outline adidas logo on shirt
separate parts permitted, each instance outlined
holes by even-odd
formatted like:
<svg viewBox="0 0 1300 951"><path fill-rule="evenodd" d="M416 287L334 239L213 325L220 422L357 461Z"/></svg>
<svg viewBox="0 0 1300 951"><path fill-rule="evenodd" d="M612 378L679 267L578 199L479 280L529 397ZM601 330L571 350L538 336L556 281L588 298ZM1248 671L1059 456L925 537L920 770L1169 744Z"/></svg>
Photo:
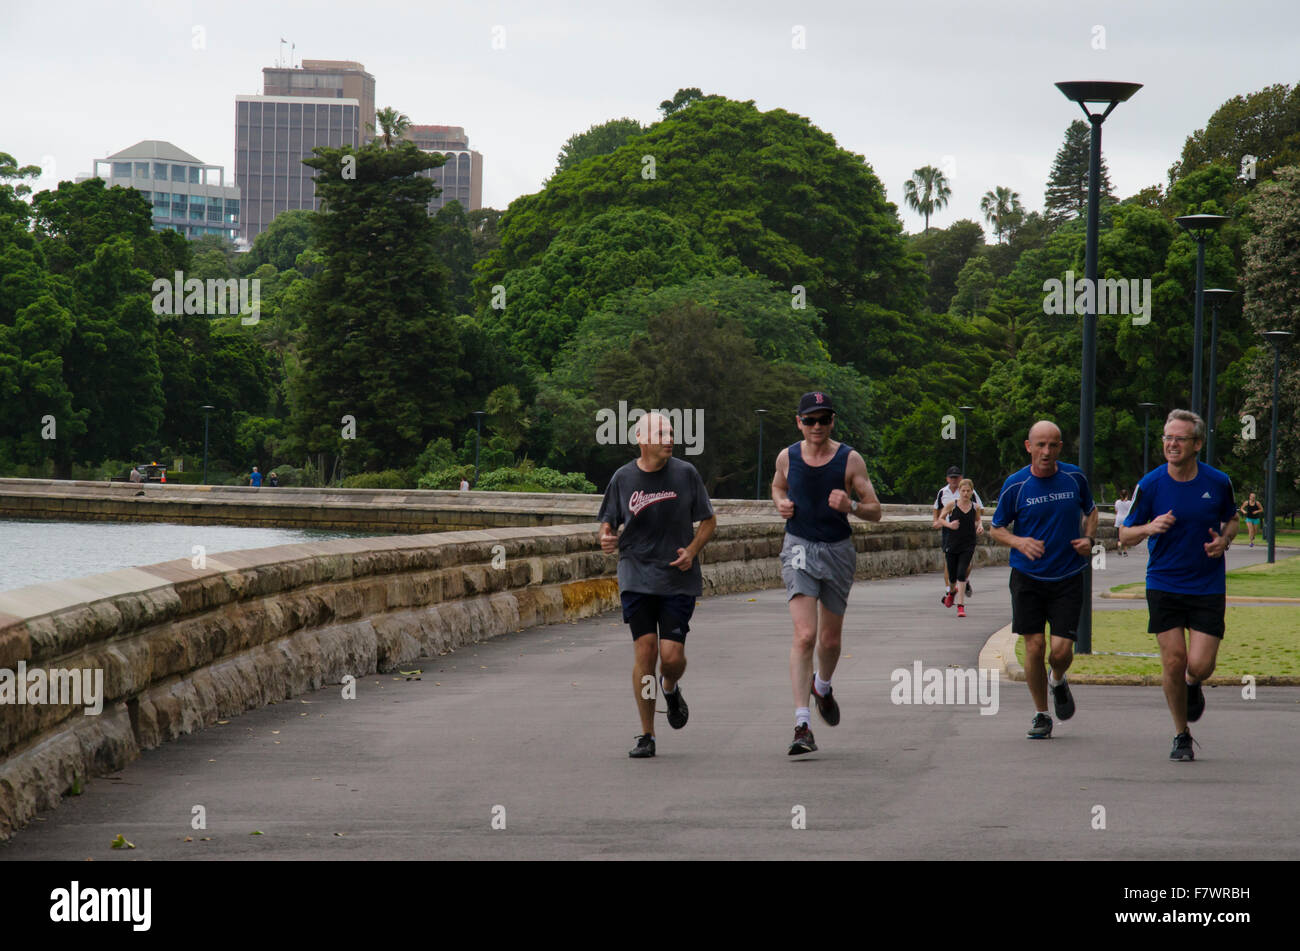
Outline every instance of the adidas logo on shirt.
<svg viewBox="0 0 1300 951"><path fill-rule="evenodd" d="M1200 497L1203 499L1210 499L1212 498L1211 494L1207 491Z"/></svg>

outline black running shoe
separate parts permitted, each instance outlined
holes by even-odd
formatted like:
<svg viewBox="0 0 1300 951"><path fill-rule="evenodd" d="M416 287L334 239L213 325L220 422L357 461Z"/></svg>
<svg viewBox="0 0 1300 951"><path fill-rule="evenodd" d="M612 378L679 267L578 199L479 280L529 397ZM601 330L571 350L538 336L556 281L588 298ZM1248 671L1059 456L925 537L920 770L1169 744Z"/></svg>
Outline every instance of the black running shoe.
<svg viewBox="0 0 1300 951"><path fill-rule="evenodd" d="M1187 706L1186 715L1189 723L1198 721L1204 712L1205 706L1205 698L1202 684L1198 683L1194 685L1187 685Z"/></svg>
<svg viewBox="0 0 1300 951"><path fill-rule="evenodd" d="M1170 755L1172 761L1194 761L1193 739L1189 731L1178 734L1174 739Z"/></svg>
<svg viewBox="0 0 1300 951"><path fill-rule="evenodd" d="M788 755L798 755L816 751L817 747L811 731L807 725L801 724L795 727L794 739L788 750Z"/></svg>
<svg viewBox="0 0 1300 951"><path fill-rule="evenodd" d="M1050 738L1052 732L1053 722L1051 718L1045 714L1036 713L1026 737L1033 739Z"/></svg>
<svg viewBox="0 0 1300 951"><path fill-rule="evenodd" d="M680 690L680 683L672 693L665 692L664 696L667 706L667 719L670 726L675 729L680 729L686 725L689 715L689 709Z"/></svg>
<svg viewBox="0 0 1300 951"><path fill-rule="evenodd" d="M1076 708L1072 695L1069 689L1068 681L1063 680L1059 685L1050 688L1053 698L1056 717L1062 721L1068 720L1074 715Z"/></svg>
<svg viewBox="0 0 1300 951"><path fill-rule="evenodd" d="M973 589L970 583L968 581L965 586L965 593L966 597L971 597L973 594Z"/></svg>
<svg viewBox="0 0 1300 951"><path fill-rule="evenodd" d="M655 741L653 737L648 734L636 736L636 746L627 754L632 758L649 758L655 756Z"/></svg>
<svg viewBox="0 0 1300 951"><path fill-rule="evenodd" d="M833 698L833 688L829 688L825 697L817 693L814 682L812 693L818 713L827 725L836 726L840 721L840 712L837 701Z"/></svg>

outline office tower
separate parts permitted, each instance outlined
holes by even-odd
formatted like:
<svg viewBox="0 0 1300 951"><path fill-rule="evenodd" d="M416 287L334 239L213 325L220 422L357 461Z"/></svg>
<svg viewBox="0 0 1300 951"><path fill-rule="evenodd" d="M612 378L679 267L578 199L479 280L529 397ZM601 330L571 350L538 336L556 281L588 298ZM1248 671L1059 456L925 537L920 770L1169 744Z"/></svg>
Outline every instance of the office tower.
<svg viewBox="0 0 1300 951"><path fill-rule="evenodd" d="M346 61L304 60L301 68L264 68L264 91L261 96L236 96L236 144L235 177L243 196L242 239L249 244L283 211L294 209L320 210L314 187L314 170L301 163L318 147L362 146L371 136L366 123L374 123L374 78L358 63Z"/></svg>
<svg viewBox="0 0 1300 951"><path fill-rule="evenodd" d="M468 139L463 127L440 125L411 125L407 137L423 150L445 154L448 160L442 167L419 173L432 179L443 191L429 203L429 214L433 215L448 202L456 199L467 212L482 208L482 154L469 149Z"/></svg>
<svg viewBox="0 0 1300 951"><path fill-rule="evenodd" d="M211 233L233 240L238 238L241 213L241 189L237 186L224 183L224 166L208 164L165 141L145 140L105 158L93 160L93 175L78 177L77 182L93 177L104 179L106 187L120 186L137 189L152 206L154 230L176 230L190 239Z"/></svg>

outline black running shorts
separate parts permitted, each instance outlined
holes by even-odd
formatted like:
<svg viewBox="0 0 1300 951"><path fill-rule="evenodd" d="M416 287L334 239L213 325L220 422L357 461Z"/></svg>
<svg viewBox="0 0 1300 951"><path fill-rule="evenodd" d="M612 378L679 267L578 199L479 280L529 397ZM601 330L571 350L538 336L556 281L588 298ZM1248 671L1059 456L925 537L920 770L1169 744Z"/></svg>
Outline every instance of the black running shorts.
<svg viewBox="0 0 1300 951"><path fill-rule="evenodd" d="M661 639L683 642L689 630L689 621L695 608L696 597L688 595L659 595L637 592L620 592L624 621L629 624L634 640L646 634L658 633Z"/></svg>
<svg viewBox="0 0 1300 951"><path fill-rule="evenodd" d="M1224 594L1193 595L1176 593L1148 588L1146 594L1149 611L1148 633L1157 634L1174 629L1192 629L1222 639L1225 631L1225 619L1226 599Z"/></svg>
<svg viewBox="0 0 1300 951"><path fill-rule="evenodd" d="M1012 569L1009 584L1013 611L1012 630L1019 635L1045 633L1049 621L1052 635L1075 641L1083 600L1083 577L1081 572L1064 579L1048 581L1035 578L1016 569Z"/></svg>

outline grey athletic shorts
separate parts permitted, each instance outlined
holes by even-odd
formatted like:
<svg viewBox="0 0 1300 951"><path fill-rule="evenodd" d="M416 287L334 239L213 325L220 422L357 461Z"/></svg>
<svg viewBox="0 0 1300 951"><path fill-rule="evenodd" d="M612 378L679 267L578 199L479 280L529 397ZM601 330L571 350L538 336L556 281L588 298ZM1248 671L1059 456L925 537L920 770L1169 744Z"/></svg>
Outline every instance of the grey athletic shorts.
<svg viewBox="0 0 1300 951"><path fill-rule="evenodd" d="M826 543L806 540L786 532L781 553L782 577L786 587L788 601L797 595L806 595L820 600L825 607L834 614L842 615L846 612L848 596L854 580L857 553L851 537L837 542Z"/></svg>

